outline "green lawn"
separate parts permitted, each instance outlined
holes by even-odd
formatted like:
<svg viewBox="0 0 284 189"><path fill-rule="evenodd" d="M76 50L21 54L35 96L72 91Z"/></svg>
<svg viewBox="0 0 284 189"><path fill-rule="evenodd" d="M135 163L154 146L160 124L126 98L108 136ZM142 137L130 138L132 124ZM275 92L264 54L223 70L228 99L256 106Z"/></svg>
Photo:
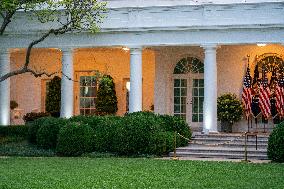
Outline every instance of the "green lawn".
<svg viewBox="0 0 284 189"><path fill-rule="evenodd" d="M154 188L235 188L241 189L248 188L267 188L284 188L284 164L249 164L241 163L219 162L185 161L177 161L150 159L134 158L62 158L58 157L46 158L16 158L0 158L0 189L21 188L27 189L38 188L48 189L63 188L69 189L78 188Z"/></svg>

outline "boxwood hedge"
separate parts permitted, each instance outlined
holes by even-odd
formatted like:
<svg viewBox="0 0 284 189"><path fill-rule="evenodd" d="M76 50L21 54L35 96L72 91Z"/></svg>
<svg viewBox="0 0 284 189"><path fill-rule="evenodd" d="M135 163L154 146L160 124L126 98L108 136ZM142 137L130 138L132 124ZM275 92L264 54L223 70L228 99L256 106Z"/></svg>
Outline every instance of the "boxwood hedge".
<svg viewBox="0 0 284 189"><path fill-rule="evenodd" d="M136 112L128 114L123 117L115 116L75 116L69 119L67 123L65 120L54 118L40 118L29 124L29 141L33 143L37 142L38 146L45 148L56 148L56 150L59 155L70 156L76 156L90 151L103 152L110 152L122 155L162 155L174 150L174 133L175 131L187 138L191 138L191 132L189 126L184 120L173 116L165 115L157 115L151 112ZM177 147L186 145L188 144L188 140L177 136Z"/></svg>
<svg viewBox="0 0 284 189"><path fill-rule="evenodd" d="M282 122L275 127L269 137L268 144L267 154L269 159L276 162L280 162L283 163L284 161L284 122Z"/></svg>

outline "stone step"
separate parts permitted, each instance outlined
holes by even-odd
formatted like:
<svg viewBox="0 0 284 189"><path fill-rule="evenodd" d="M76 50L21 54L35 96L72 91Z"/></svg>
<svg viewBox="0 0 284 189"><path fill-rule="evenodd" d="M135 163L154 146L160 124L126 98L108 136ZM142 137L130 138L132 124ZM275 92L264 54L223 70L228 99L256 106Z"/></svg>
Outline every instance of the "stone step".
<svg viewBox="0 0 284 189"><path fill-rule="evenodd" d="M193 135L194 136L207 138L214 137L219 137L223 138L230 137L242 137L240 136L244 137L245 136L244 133L217 133L203 134L198 132L194 132ZM257 136L260 138L269 138L269 134L267 133L257 133Z"/></svg>
<svg viewBox="0 0 284 189"><path fill-rule="evenodd" d="M193 147L187 146L189 147L181 147L177 149L177 153L190 152L195 152L207 154L213 153L228 154L244 154L244 148L237 148L233 149L221 147ZM254 155L266 155L267 153L266 149L260 149L256 150L255 148L248 148L247 150L249 154Z"/></svg>
<svg viewBox="0 0 284 189"><path fill-rule="evenodd" d="M214 158L235 159L244 159L245 145L245 138L244 134L240 133L216 133L207 135L199 133L194 133L192 139L186 147L182 147L178 148L176 152L177 156L181 157L196 158ZM267 154L268 134L258 134L257 139L257 144L258 148L256 151L256 138L251 136L248 139L247 143L248 159L264 160L268 159ZM171 152L170 155L173 156L173 152Z"/></svg>
<svg viewBox="0 0 284 189"><path fill-rule="evenodd" d="M245 143L245 139L239 138L226 139L224 138L198 138L194 137L193 139L192 137L191 143L206 143L204 144L209 143L211 144L216 143L214 144L232 143L236 142L237 143ZM258 137L257 142L259 144L267 144L268 142L268 140L264 139L259 139ZM246 141L249 143L254 143L255 145L256 140L255 138L250 138Z"/></svg>
<svg viewBox="0 0 284 189"><path fill-rule="evenodd" d="M218 145L218 146L232 148L243 148L245 147L244 143L240 142L242 143L238 142L239 143L235 142L237 143L231 143ZM210 144L208 145L201 144L195 143L189 143L190 146L195 147L210 146L208 147L212 146ZM260 144L258 142L257 147L259 149L267 149L267 145L266 143ZM253 143L248 143L247 146L249 148L254 148L255 150L255 142L251 142Z"/></svg>
<svg viewBox="0 0 284 189"><path fill-rule="evenodd" d="M197 152L177 152L177 157L184 157L201 158L216 158L233 159L244 159L244 154L240 154L224 153L210 153L206 154ZM247 157L249 158L247 159L262 160L268 160L267 155L257 154L250 154L248 153ZM169 155L170 155L172 158L174 154L172 151Z"/></svg>

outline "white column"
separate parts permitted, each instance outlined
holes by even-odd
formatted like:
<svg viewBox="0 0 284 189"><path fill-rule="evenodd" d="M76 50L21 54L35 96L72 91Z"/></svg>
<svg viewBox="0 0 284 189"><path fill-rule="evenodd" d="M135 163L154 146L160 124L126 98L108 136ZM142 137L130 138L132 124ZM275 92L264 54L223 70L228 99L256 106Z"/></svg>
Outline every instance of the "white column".
<svg viewBox="0 0 284 189"><path fill-rule="evenodd" d="M65 48L63 49L62 50L62 71L61 90L61 102L60 117L65 118L69 118L73 116L73 57L72 48Z"/></svg>
<svg viewBox="0 0 284 189"><path fill-rule="evenodd" d="M5 80L1 82L0 83L0 125L9 125L10 123L10 80L9 78ZM10 57L8 49L0 49L0 76L2 76L10 72Z"/></svg>
<svg viewBox="0 0 284 189"><path fill-rule="evenodd" d="M130 114L132 112L142 111L142 48L140 47L133 47L135 48L130 48L130 85L129 104L129 110Z"/></svg>
<svg viewBox="0 0 284 189"><path fill-rule="evenodd" d="M204 70L204 94L203 115L203 132L207 133L210 132L218 132L217 129L217 69L216 56L216 52L217 46L215 45L204 45L203 47L205 51Z"/></svg>

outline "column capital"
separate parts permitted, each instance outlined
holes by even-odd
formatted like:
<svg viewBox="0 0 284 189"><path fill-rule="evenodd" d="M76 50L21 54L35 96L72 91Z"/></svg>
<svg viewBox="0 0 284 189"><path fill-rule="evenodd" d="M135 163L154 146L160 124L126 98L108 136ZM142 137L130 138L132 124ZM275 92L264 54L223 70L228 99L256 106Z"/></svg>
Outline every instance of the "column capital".
<svg viewBox="0 0 284 189"><path fill-rule="evenodd" d="M74 49L73 47L63 47L59 49L62 51L60 52L65 53L72 53Z"/></svg>
<svg viewBox="0 0 284 189"><path fill-rule="evenodd" d="M142 53L143 47L141 46L128 46L130 50L130 54L138 54Z"/></svg>
<svg viewBox="0 0 284 189"><path fill-rule="evenodd" d="M201 46L204 50L208 51L206 50L215 50L219 47L218 46L217 44L202 44Z"/></svg>

